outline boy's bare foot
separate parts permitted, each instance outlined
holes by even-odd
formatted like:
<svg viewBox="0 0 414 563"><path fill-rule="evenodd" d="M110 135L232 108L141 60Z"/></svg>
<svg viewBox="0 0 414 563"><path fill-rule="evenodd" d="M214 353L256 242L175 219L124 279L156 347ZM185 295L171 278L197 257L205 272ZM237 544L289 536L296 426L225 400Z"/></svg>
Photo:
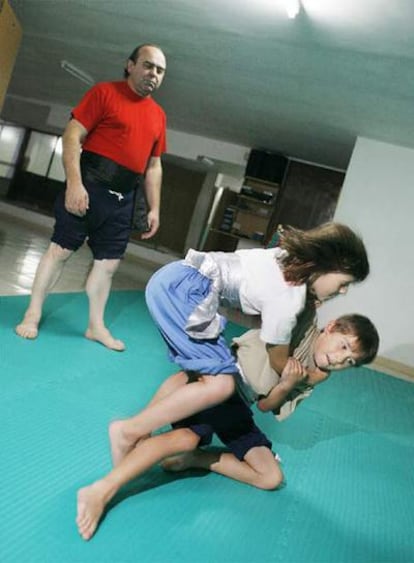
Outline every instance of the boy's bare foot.
<svg viewBox="0 0 414 563"><path fill-rule="evenodd" d="M91 340L96 341L102 344L108 348L117 351L124 351L126 347L124 343L120 340L114 338L111 334L108 329L104 328L98 329L94 329L88 328L85 334L86 338Z"/></svg>
<svg viewBox="0 0 414 563"><path fill-rule="evenodd" d="M29 339L35 339L38 335L38 327L40 320L39 316L28 312L23 318L22 322L15 327L16 334L24 338Z"/></svg>
<svg viewBox="0 0 414 563"><path fill-rule="evenodd" d="M165 459L161 462L161 466L165 471L176 472L184 471L188 469L197 467L197 450L180 454L169 457Z"/></svg>
<svg viewBox="0 0 414 563"><path fill-rule="evenodd" d="M78 491L77 498L77 514L76 521L78 528L80 534L84 540L88 540L93 536L103 512L107 501L105 499L105 492L102 485L102 481L97 481L91 485L83 488Z"/></svg>
<svg viewBox="0 0 414 563"><path fill-rule="evenodd" d="M118 420L113 422L109 425L109 429L108 429L112 460L113 466L116 467L122 460L135 446L135 442L131 443L131 441L126 438L123 429L123 420Z"/></svg>

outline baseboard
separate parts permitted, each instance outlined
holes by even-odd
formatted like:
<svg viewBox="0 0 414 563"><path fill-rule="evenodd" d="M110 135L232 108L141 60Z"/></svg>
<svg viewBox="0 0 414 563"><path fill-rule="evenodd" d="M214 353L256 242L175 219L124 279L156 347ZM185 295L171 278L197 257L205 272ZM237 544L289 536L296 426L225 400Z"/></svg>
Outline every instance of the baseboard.
<svg viewBox="0 0 414 563"><path fill-rule="evenodd" d="M414 383L414 367L385 357L378 356L373 363L366 367L380 371L392 376L409 381Z"/></svg>

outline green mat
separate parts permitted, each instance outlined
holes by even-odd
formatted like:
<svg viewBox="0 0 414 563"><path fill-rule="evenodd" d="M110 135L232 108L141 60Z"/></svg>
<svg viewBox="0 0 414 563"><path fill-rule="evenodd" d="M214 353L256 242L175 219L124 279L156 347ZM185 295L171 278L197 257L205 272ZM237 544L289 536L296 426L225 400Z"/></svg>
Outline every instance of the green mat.
<svg viewBox="0 0 414 563"><path fill-rule="evenodd" d="M1 470L0 491L0 562L5 563L127 563L207 563L414 562L414 438L414 385L368 369L351 370L331 377L285 422L277 424L271 416L257 412L257 422L271 438L282 459L287 484L282 490L273 492L260 491L213 474L189 472L183 475L170 475L157 468L130 484L116 499L95 536L88 544L79 538L75 523L76 490L110 470L106 427L112 419L131 415L147 402L160 382L175 370L167 360L165 348L146 310L142 292L114 292L109 301L107 321L114 334L127 342L128 350L120 355L82 337L87 319L87 304L85 294L51 295L47 301L40 336L36 341L21 340L12 332L27 304L27 297L0 297L1 360L0 433ZM242 332L242 327L228 325L228 337Z"/></svg>

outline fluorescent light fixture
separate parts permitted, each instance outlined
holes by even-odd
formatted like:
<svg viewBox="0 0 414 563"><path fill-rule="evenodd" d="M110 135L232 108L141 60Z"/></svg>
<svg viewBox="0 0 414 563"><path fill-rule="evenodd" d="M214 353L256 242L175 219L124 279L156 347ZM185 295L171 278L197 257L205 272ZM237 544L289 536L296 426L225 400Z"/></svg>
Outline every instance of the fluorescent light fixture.
<svg viewBox="0 0 414 563"><path fill-rule="evenodd" d="M62 69L64 70L79 80L91 86L96 82L92 77L92 76L85 72L80 69L71 63L63 59L60 64Z"/></svg>
<svg viewBox="0 0 414 563"><path fill-rule="evenodd" d="M301 6L300 1L301 0L285 0L285 8L289 19L294 19L299 14Z"/></svg>

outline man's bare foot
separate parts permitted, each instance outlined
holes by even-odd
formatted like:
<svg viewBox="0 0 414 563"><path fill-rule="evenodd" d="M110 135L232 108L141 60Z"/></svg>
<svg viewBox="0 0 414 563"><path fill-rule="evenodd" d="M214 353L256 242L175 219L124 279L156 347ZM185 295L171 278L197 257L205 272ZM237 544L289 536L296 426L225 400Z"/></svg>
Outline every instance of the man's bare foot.
<svg viewBox="0 0 414 563"><path fill-rule="evenodd" d="M83 488L78 491L77 498L77 514L76 521L78 528L80 534L84 540L88 540L93 536L108 500L106 498L106 491L102 481L97 481L91 485Z"/></svg>
<svg viewBox="0 0 414 563"><path fill-rule="evenodd" d="M197 450L193 451L184 453L172 456L165 459L161 462L161 467L166 471L173 472L177 472L184 471L188 469L198 467L197 462Z"/></svg>
<svg viewBox="0 0 414 563"><path fill-rule="evenodd" d="M109 434L110 447L113 466L116 467L122 460L135 446L137 442L132 442L126 438L123 429L123 424L124 424L122 420L118 420L112 422L109 426L108 432Z"/></svg>
<svg viewBox="0 0 414 563"><path fill-rule="evenodd" d="M102 344L108 348L117 351L124 351L126 347L124 343L120 340L114 338L111 334L108 329L104 328L98 329L94 329L88 328L85 334L86 338L91 340L96 341Z"/></svg>
<svg viewBox="0 0 414 563"><path fill-rule="evenodd" d="M38 335L38 327L40 320L40 316L29 312L27 312L23 318L22 322L15 327L16 334L24 338L29 339L35 339Z"/></svg>

